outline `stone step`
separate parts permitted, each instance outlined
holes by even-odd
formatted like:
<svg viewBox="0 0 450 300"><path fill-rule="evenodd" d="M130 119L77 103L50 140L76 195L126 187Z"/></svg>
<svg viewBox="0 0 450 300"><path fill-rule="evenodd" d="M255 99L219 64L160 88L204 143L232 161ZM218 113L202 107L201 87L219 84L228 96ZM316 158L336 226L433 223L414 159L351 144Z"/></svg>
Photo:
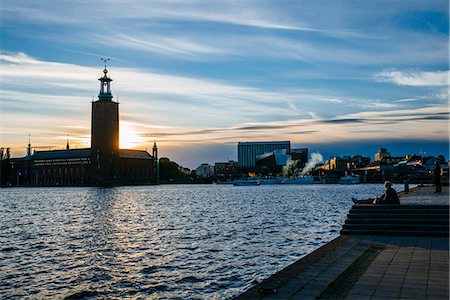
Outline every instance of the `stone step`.
<svg viewBox="0 0 450 300"><path fill-rule="evenodd" d="M405 205L402 204L398 205L384 205L362 204L357 204L359 205L354 205L353 204L352 209L356 210L373 209L386 209L390 210L409 209L415 209L422 210L426 209L433 210L440 210L444 209L449 210L449 205L413 205L409 204Z"/></svg>
<svg viewBox="0 0 450 300"><path fill-rule="evenodd" d="M421 231L399 230L375 230L357 229L347 230L349 229L344 229L339 232L343 235L369 235L392 236L416 236L439 237L448 237L450 232L438 231Z"/></svg>
<svg viewBox="0 0 450 300"><path fill-rule="evenodd" d="M356 214L351 212L347 215L347 219L403 219L415 219L419 220L424 219L430 219L449 220L449 214L444 212L445 213L425 214L400 214L378 213L374 213Z"/></svg>
<svg viewBox="0 0 450 300"><path fill-rule="evenodd" d="M441 231L448 232L449 228L448 224L444 225L422 224L344 224L342 229L351 230L359 229L368 230L399 230L420 231L422 232L427 231Z"/></svg>
<svg viewBox="0 0 450 300"><path fill-rule="evenodd" d="M351 208L340 234L389 235L430 236L449 236L449 205L369 205L355 205Z"/></svg>
<svg viewBox="0 0 450 300"><path fill-rule="evenodd" d="M445 225L450 224L448 218L444 219L435 219L425 218L421 219L413 218L390 218L380 217L378 218L358 218L354 219L350 218L345 221L345 224L422 224Z"/></svg>
<svg viewBox="0 0 450 300"><path fill-rule="evenodd" d="M375 213L392 214L442 214L447 213L448 215L449 210L443 209L415 209L407 208L399 209L377 208L355 209L351 208L350 213L357 214Z"/></svg>

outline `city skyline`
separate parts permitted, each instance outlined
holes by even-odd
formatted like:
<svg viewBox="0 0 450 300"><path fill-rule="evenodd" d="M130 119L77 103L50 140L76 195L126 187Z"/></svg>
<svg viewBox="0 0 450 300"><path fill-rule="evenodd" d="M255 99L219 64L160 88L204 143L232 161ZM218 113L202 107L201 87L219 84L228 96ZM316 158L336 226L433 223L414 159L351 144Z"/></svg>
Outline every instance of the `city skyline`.
<svg viewBox="0 0 450 300"><path fill-rule="evenodd" d="M444 154L448 159L448 1L383 1L356 6L350 1L336 3L332 1L318 3L290 1L280 4L273 1L220 1L212 3L205 1L132 1L67 3L58 7L48 0L31 4L26 1L3 2L1 10L1 147L11 147L14 155L24 155L30 133L33 148L41 149L65 147L68 134L72 147L90 147L90 102L98 93L97 78L102 66L101 57L111 57L108 69L114 81L113 95L121 104L121 148L149 149L156 138L162 155L193 169L202 163L237 159L236 148L238 142L255 141L290 140L295 147L307 147L324 155L363 154L372 158L378 147L386 147L394 155L423 152L433 155Z"/></svg>

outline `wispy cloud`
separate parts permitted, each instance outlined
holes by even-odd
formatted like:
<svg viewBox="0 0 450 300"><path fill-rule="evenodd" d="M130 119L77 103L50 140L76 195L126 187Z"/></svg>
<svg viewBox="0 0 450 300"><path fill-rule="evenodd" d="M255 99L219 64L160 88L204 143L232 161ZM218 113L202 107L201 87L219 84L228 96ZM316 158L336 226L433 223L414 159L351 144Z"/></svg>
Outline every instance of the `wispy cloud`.
<svg viewBox="0 0 450 300"><path fill-rule="evenodd" d="M46 23L73 24L77 23L90 25L95 24L100 25L107 23L113 27L115 22L111 22L111 17L121 24L127 20L138 20L142 23L176 21L220 23L256 28L275 30L300 31L321 33L325 35L342 36L353 36L357 35L349 29L337 29L333 26L327 26L326 22L323 26L315 26L307 21L300 22L292 18L285 18L293 12L267 1L247 1L243 2L227 1L172 1L154 0L146 3L125 1L112 1L100 0L95 3L82 1L77 3L67 3L63 6L56 6L49 2L43 1L39 7L30 7L26 1L15 1L14 5L4 5L3 10L8 13L7 17L18 17ZM304 4L303 9L309 9ZM298 8L294 4L292 8Z"/></svg>
<svg viewBox="0 0 450 300"><path fill-rule="evenodd" d="M318 116L313 112L308 112L308 113L311 117L313 119L318 119Z"/></svg>
<svg viewBox="0 0 450 300"><path fill-rule="evenodd" d="M112 68L110 73L113 78L113 94L123 103L121 116L123 121L138 123L140 127L152 126L161 132L174 125L195 128L207 123L220 126L263 118L269 119L276 115L276 118L299 117L299 112L293 112L291 107L274 105L282 101L298 101L297 91L273 91L250 87L233 85L206 79L181 77L128 68ZM77 131L69 129L68 125L83 126L89 122L89 102L98 89L97 77L100 70L96 68L38 60L22 53L3 53L0 57L2 64L2 80L1 103L4 114L3 121L7 126L2 126L2 136L20 138L21 133L32 130L34 135L48 136L58 124L65 127L64 132L68 132L77 138ZM54 124L49 132L48 128L50 123ZM42 119L48 120L43 124ZM70 115L70 119L63 117Z"/></svg>
<svg viewBox="0 0 450 300"><path fill-rule="evenodd" d="M129 121L138 121L142 123L150 117L157 125L166 126L175 119L195 127L201 122L211 122L217 124L232 124L260 118L268 120L272 119L308 118L313 114L317 114L323 107L322 102L336 107L335 114L344 108L356 110L360 108L360 102L367 103L371 101L354 99L338 100L328 95L314 94L296 89L288 89L276 90L232 84L203 78L186 77L128 68L111 68L110 73L113 78L113 92L116 98L127 103L122 116ZM90 67L44 61L33 58L22 53L14 54L9 53L0 56L3 66L3 85L9 88L2 91L4 96L2 100L12 102L10 109L22 109L21 102L27 99L25 105L30 109L45 110L48 105L62 109L75 109L80 115L85 105L98 90L97 80L99 69ZM300 110L305 105L309 106L308 111ZM177 106L176 111L170 106ZM233 112L225 115L224 111Z"/></svg>
<svg viewBox="0 0 450 300"><path fill-rule="evenodd" d="M407 71L389 70L385 70L378 73L374 76L377 81L384 82L388 82L393 83L398 85L427 87L428 86L432 87L435 86L447 86L450 73L450 71Z"/></svg>
<svg viewBox="0 0 450 300"><path fill-rule="evenodd" d="M151 1L147 3L131 1L99 1L95 3L81 2L66 3L61 7L47 1L40 1L39 5L33 6L25 1L14 1L14 4L4 4L5 17L8 23L19 19L33 25L50 24L63 29L50 34L38 31L29 33L33 39L37 37L52 44L63 42L80 50L69 47L69 51L83 51L87 40L92 47L102 49L129 50L155 54L172 59L184 61L205 61L242 58L249 59L259 58L285 60L298 60L313 64L324 62L357 65L375 65L400 64L423 61L432 62L443 61L448 55L448 36L431 35L426 32L413 32L392 26L386 35L385 28L376 29L359 26L353 22L363 17L371 20L386 19L387 25L402 8L400 4L384 5L386 10L355 8L350 1L338 5L330 3L325 11L322 4L289 2L279 5L269 1L213 1ZM420 5L407 3L419 11L434 4ZM403 55L405 45L408 45L408 55ZM320 15L315 14L317 10L321 11ZM416 43L417 39L424 42ZM374 4L364 4L370 7Z"/></svg>
<svg viewBox="0 0 450 300"><path fill-rule="evenodd" d="M420 95L416 97L409 98L405 98L394 100L394 102L401 103L416 102L420 102L424 103L428 102L447 103L449 99L449 96L447 87L443 87L431 93L428 93L424 95Z"/></svg>
<svg viewBox="0 0 450 300"><path fill-rule="evenodd" d="M358 113L363 109L372 115L400 108L409 102L390 102L372 99L343 98L288 89L275 91L252 87L229 84L208 79L177 76L127 68L111 68L110 74L113 78L113 93L122 103L122 119L126 122L135 124L134 128L145 136L161 135L166 136L174 136L179 134L170 129L183 126L192 130L182 130L182 135L191 136L207 136L204 140L213 139L213 134L222 133L225 141L253 132L255 138L263 138L269 134L258 130L263 127L270 135L277 133L288 136L293 132L314 131L316 129L304 128L312 117L316 125L333 124L357 124L359 117L342 117L351 111ZM42 61L21 53L15 54L3 53L0 58L3 63L3 84L9 88L2 90L2 103L8 103L6 120L20 128L37 126L28 122L17 122L20 118L10 117L19 114L31 116L39 114L42 119L69 114L74 118L79 117L75 124L60 123L64 126L72 125L84 127L89 118L89 101L98 89L97 78L100 69L75 65ZM229 126L229 130L203 129L207 123L218 128ZM283 127L284 122L294 122L294 128ZM150 126L156 130L149 133L145 128ZM433 121L443 121L439 117ZM329 110L323 110L325 104ZM397 120L387 120L385 123Z"/></svg>
<svg viewBox="0 0 450 300"><path fill-rule="evenodd" d="M160 35L138 34L140 35L125 33L114 33L98 39L99 42L105 45L114 45L114 47L128 48L147 52L156 53L161 55L179 57L184 59L205 60L212 56L216 57L225 55L227 53L226 49L216 47L206 43L185 38L181 36L175 37L164 37ZM118 44L117 41L121 41Z"/></svg>
<svg viewBox="0 0 450 300"><path fill-rule="evenodd" d="M152 138L156 135L161 143L177 143L186 142L205 143L209 141L236 142L245 137L249 140L265 140L283 137L295 141L297 135L302 135L302 139L306 139L310 142L323 142L325 138L328 143L338 142L346 139L357 140L365 140L373 138L392 138L392 126L403 129L395 132L395 139L409 138L420 133L422 128L426 128L426 134L423 134L423 138L434 140L445 140L448 136L448 131L443 130L443 125L449 117L449 113L444 106L439 107L426 108L413 111L407 110L401 110L386 112L363 112L356 114L343 116L336 118L307 120L303 119L287 121L278 121L259 123L240 124L229 127L222 127L193 130L187 130L180 128L171 130L147 132L143 136Z"/></svg>

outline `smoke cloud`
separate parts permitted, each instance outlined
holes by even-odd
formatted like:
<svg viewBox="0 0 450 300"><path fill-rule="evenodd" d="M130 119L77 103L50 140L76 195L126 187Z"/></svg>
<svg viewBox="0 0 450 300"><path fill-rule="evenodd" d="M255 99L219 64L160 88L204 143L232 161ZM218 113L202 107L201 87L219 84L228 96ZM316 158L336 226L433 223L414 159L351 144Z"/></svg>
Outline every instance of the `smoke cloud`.
<svg viewBox="0 0 450 300"><path fill-rule="evenodd" d="M289 160L284 167L283 165L282 171L283 177L287 178L292 177L297 177L298 174L297 173L298 169L296 168L297 164L297 160Z"/></svg>
<svg viewBox="0 0 450 300"><path fill-rule="evenodd" d="M311 153L310 158L308 162L303 169L300 175L303 176L308 172L312 170L317 164L322 163L324 162L323 157L320 153L316 152L312 152L314 153Z"/></svg>
<svg viewBox="0 0 450 300"><path fill-rule="evenodd" d="M323 157L320 153L316 152L312 152L310 156L310 159L301 172L297 169L297 166L298 160L289 160L286 164L282 169L283 177L290 178L290 177L294 177L305 176L307 172L311 171L317 164L322 163L324 162Z"/></svg>

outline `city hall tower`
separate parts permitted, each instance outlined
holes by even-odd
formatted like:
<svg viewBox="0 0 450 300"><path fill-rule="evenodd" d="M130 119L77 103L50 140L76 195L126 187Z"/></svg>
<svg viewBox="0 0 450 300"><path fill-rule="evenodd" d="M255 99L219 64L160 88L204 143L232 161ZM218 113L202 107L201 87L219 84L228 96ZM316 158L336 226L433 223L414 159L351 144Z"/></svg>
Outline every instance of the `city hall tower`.
<svg viewBox="0 0 450 300"><path fill-rule="evenodd" d="M98 79L100 82L100 90L98 96L98 100L92 102L91 131L91 165L93 178L97 183L114 181L118 175L117 169L119 157L119 103L112 100L111 85L112 79L108 76L108 72L105 60L105 67L103 71L104 75Z"/></svg>

